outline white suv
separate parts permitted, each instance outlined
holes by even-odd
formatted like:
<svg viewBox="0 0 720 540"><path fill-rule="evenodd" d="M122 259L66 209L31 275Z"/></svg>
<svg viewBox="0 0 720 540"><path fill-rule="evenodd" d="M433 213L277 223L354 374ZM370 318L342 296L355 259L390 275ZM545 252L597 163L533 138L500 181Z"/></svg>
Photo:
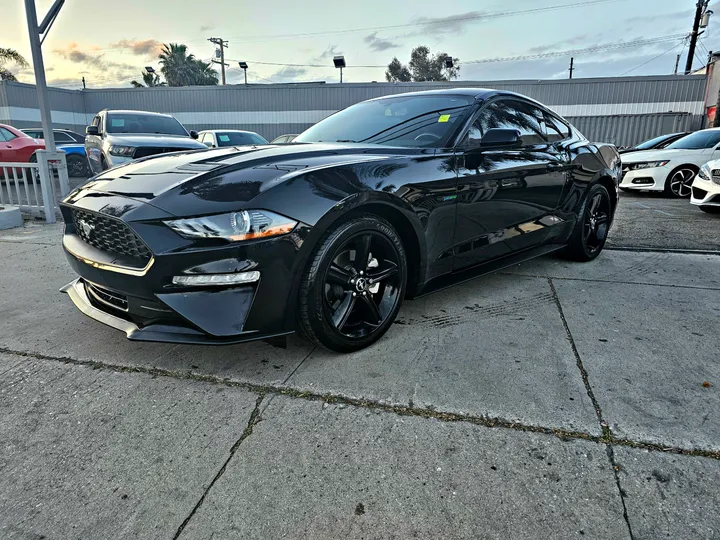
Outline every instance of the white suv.
<svg viewBox="0 0 720 540"><path fill-rule="evenodd" d="M177 119L170 115L137 111L113 110L103 110L95 116L90 126L86 128L85 147L89 166L94 175L106 169L143 157L164 153L187 150L206 149L206 146L197 141L197 133L193 131L188 132Z"/></svg>

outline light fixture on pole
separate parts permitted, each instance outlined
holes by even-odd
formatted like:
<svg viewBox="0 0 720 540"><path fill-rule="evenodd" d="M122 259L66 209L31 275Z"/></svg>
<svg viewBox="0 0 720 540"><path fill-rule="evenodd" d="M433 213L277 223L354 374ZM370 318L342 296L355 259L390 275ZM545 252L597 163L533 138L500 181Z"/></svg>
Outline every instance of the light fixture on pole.
<svg viewBox="0 0 720 540"><path fill-rule="evenodd" d="M243 61L241 61L239 62L239 66L244 72L244 80L246 86L247 84L247 72L248 66L247 62Z"/></svg>
<svg viewBox="0 0 720 540"><path fill-rule="evenodd" d="M446 56L445 57L445 67L448 69L450 69L454 67L452 56L448 55Z"/></svg>
<svg viewBox="0 0 720 540"><path fill-rule="evenodd" d="M340 70L340 83L342 83L342 71L346 66L346 64L344 56L334 56L333 61L335 68L339 68Z"/></svg>
<svg viewBox="0 0 720 540"><path fill-rule="evenodd" d="M147 73L154 74L155 72L154 68L151 66L146 66L145 69Z"/></svg>

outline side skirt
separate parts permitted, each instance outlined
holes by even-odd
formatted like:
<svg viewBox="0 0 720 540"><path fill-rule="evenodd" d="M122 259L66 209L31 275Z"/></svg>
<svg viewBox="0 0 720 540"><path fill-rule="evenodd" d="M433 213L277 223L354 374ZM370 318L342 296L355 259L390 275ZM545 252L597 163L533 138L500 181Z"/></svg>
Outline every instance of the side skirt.
<svg viewBox="0 0 720 540"><path fill-rule="evenodd" d="M565 248L566 244L547 244L516 253L463 270L438 277L425 284L412 298L419 298L450 287L515 265Z"/></svg>

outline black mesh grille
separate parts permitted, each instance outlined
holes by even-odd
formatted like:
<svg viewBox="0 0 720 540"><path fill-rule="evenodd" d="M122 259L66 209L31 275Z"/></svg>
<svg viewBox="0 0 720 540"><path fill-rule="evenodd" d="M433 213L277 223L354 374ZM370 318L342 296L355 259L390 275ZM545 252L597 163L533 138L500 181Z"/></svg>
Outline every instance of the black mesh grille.
<svg viewBox="0 0 720 540"><path fill-rule="evenodd" d="M136 258L145 263L149 262L151 254L148 248L126 224L119 220L74 208L71 211L76 234L88 244L100 250L119 255L123 255Z"/></svg>
<svg viewBox="0 0 720 540"><path fill-rule="evenodd" d="M144 157L160 154L189 150L185 148L159 147L139 147L135 149L133 156L135 160Z"/></svg>
<svg viewBox="0 0 720 540"><path fill-rule="evenodd" d="M716 169L715 169L713 170L712 171L712 182L716 184L720 185L720 170Z"/></svg>

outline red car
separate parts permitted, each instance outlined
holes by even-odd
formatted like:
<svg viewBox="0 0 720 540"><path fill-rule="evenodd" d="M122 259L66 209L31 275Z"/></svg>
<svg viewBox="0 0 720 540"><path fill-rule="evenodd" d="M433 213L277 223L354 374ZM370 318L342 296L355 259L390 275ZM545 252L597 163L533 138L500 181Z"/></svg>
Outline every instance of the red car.
<svg viewBox="0 0 720 540"><path fill-rule="evenodd" d="M36 151L45 149L44 141L35 139L8 125L0 124L0 162L30 162L33 155Z"/></svg>

